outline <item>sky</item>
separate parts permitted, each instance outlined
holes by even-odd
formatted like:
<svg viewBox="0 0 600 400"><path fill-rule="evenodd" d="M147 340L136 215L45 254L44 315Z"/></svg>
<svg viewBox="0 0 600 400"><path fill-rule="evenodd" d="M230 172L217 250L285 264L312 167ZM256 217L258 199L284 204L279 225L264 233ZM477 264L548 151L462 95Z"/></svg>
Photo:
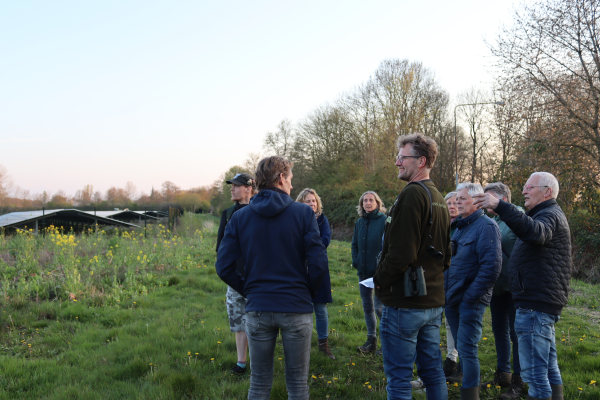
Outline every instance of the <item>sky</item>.
<svg viewBox="0 0 600 400"><path fill-rule="evenodd" d="M16 184L32 193L64 191L71 195L89 183L103 193L111 186L122 187L129 181L146 194L168 180L185 189L211 184L233 165L241 165L251 152L264 154L263 139L284 117L298 123L316 107L332 101L369 79L384 59L419 61L435 73L439 83L453 98L472 87L490 88L493 61L484 40L493 42L502 25L510 25L512 9L519 4L511 0L484 2L472 0L438 1L259 1L104 1L89 2L73 1L0 2L0 161Z"/></svg>

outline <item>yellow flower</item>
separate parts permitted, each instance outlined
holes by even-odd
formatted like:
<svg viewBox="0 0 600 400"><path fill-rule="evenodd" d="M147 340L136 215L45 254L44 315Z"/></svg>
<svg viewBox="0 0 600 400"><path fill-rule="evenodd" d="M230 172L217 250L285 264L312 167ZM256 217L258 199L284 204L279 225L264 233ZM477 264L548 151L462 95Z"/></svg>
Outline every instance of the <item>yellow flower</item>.
<svg viewBox="0 0 600 400"><path fill-rule="evenodd" d="M313 380L314 379L317 379L315 375L312 375Z"/></svg>
<svg viewBox="0 0 600 400"><path fill-rule="evenodd" d="M593 379L590 383L590 385L592 385L596 383L595 379L594 381Z"/></svg>
<svg viewBox="0 0 600 400"><path fill-rule="evenodd" d="M368 389L371 389L371 385L368 385Z"/></svg>

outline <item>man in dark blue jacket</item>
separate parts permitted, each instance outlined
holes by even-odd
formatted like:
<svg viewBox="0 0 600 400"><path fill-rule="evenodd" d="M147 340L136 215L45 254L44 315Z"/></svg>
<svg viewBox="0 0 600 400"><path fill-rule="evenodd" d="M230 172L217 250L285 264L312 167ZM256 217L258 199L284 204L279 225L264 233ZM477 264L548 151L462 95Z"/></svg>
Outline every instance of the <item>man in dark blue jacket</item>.
<svg viewBox="0 0 600 400"><path fill-rule="evenodd" d="M478 343L481 339L484 313L491 300L493 287L500 273L502 264L501 235L497 224L474 206L473 195L483 192L482 186L465 181L457 186L457 203L459 214L457 221L457 229L452 236L452 259L445 283L446 299L445 311L452 335L456 341L463 373L461 400L478 400L480 389L480 366L478 356Z"/></svg>
<svg viewBox="0 0 600 400"><path fill-rule="evenodd" d="M290 195L293 163L279 155L265 158L259 162L255 177L259 193L252 198L249 206L234 213L225 231L216 265L217 272L223 281L246 297L246 327L251 357L251 371L249 399L269 399L272 385L274 356L277 333L281 331L285 357L286 385L291 399L309 399L307 381L309 368L313 305L312 300L328 268L327 253L320 236L313 210L308 205L292 201ZM236 261L241 255L245 261L244 275L239 274L235 267Z"/></svg>
<svg viewBox="0 0 600 400"><path fill-rule="evenodd" d="M563 399L563 389L561 376L557 361L554 324L558 321L563 307L567 304L569 284L572 268L570 229L566 217L556 201L559 190L558 180L551 174L546 172L536 172L531 175L523 189L525 205L529 210L526 214L520 212L515 206L487 194L477 196L476 205L480 208L490 208L495 211L515 234L517 239L509 261L509 282L514 304L516 309L515 328L518 338L520 366L522 379L529 384L528 399L546 399L559 400Z"/></svg>

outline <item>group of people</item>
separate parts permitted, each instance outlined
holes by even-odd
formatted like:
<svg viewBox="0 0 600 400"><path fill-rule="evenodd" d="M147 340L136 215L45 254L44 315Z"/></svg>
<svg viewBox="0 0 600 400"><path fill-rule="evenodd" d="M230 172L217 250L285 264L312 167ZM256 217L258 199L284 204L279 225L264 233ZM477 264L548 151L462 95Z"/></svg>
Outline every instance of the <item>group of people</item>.
<svg viewBox="0 0 600 400"><path fill-rule="evenodd" d="M420 133L399 137L397 158L398 178L406 183L389 211L375 191L366 192L360 197L352 244L352 264L357 270L367 332L366 342L357 348L360 352L382 354L389 399L411 399L414 386L425 386L428 399L443 400L448 398L447 381L461 382L461 400L479 399L480 391L496 385L507 389L499 398L515 400L527 392L528 399L562 399L562 382L556 356L554 328L567 301L571 266L571 247L568 223L556 200L559 189L557 178L546 172L533 172L523 189L526 211L512 204L510 188L499 181L485 187L465 181L444 198L429 178L438 152L435 140ZM269 399L272 382L276 336L281 333L285 357L285 375L289 399L309 399L308 378L313 318L315 312L319 351L335 360L328 341L327 303L332 302L327 253L332 234L318 194L312 189L303 189L294 202L291 197L293 162L274 155L260 160L254 177L241 173L230 180L233 206L222 214L217 243L217 273L227 285L227 308L231 329L236 335L238 361L232 372L246 373L248 346L251 356L250 399ZM490 306L498 364L492 381L481 382L477 348L482 335L483 315ZM442 361L440 328L445 315L448 357ZM420 382L411 381L415 362ZM377 317L379 321L381 349L377 348Z"/></svg>

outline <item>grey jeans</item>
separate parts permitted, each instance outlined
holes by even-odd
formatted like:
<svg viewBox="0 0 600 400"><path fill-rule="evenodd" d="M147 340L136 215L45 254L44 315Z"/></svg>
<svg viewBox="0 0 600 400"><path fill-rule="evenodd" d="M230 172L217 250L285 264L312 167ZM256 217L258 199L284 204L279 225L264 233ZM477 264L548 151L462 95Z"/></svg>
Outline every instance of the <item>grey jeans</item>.
<svg viewBox="0 0 600 400"><path fill-rule="evenodd" d="M281 331L285 360L285 374L289 400L302 400L309 399L309 392L307 383L309 368L311 338L313 326L312 312L306 314L263 312L250 311L246 313L246 329L251 357L250 361L251 373L248 400L256 400L269 399L273 381L274 359L274 353L278 332Z"/></svg>

